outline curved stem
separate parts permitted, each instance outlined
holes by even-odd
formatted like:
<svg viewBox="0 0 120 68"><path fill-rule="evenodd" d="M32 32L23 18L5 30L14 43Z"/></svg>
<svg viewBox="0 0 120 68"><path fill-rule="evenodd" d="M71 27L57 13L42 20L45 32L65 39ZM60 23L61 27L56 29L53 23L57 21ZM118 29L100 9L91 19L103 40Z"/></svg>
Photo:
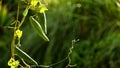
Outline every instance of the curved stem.
<svg viewBox="0 0 120 68"><path fill-rule="evenodd" d="M47 35L47 23L46 16L45 12L43 13L44 17L44 24L45 32Z"/></svg>
<svg viewBox="0 0 120 68"><path fill-rule="evenodd" d="M25 20L26 16L23 16L23 17L18 27L18 29L21 27Z"/></svg>
<svg viewBox="0 0 120 68"><path fill-rule="evenodd" d="M14 30L14 32L12 41L11 46L11 55L13 59L14 57L14 48L16 37L16 32L15 34L17 24L17 20L15 23Z"/></svg>
<svg viewBox="0 0 120 68"><path fill-rule="evenodd" d="M21 21L19 25L18 24L18 29L21 27L24 22L27 15L25 16L23 16ZM29 8L31 7L28 6L28 7L25 8L29 10Z"/></svg>
<svg viewBox="0 0 120 68"><path fill-rule="evenodd" d="M19 4L18 2L17 10L16 21L15 22L14 31L13 38L11 44L11 57L14 58L14 47L16 38L16 34L15 33L18 21L19 11Z"/></svg>

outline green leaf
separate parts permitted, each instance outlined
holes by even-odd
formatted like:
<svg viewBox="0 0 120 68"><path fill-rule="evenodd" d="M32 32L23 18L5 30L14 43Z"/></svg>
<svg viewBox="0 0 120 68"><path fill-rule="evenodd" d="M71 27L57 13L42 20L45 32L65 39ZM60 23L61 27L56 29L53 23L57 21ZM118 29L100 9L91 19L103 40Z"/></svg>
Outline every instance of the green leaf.
<svg viewBox="0 0 120 68"><path fill-rule="evenodd" d="M30 20L31 24L34 29L39 35L41 37L46 41L49 41L48 37L46 36L40 24L40 22L39 24L37 20L36 20L31 16L30 15Z"/></svg>
<svg viewBox="0 0 120 68"><path fill-rule="evenodd" d="M15 47L15 53L22 58L28 62L32 64L38 65L39 64L26 53L18 47L16 45Z"/></svg>

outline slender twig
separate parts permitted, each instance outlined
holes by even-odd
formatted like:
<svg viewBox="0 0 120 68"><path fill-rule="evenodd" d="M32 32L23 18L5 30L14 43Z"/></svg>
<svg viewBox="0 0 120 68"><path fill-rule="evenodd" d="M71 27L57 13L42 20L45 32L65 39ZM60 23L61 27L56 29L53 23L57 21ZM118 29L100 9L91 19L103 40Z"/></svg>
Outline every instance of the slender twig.
<svg viewBox="0 0 120 68"><path fill-rule="evenodd" d="M25 16L23 16L19 25L18 24L18 29L21 27L24 22L27 15ZM29 10L30 7L28 6L25 8Z"/></svg>
<svg viewBox="0 0 120 68"><path fill-rule="evenodd" d="M47 13L43 12L44 18L44 30L47 35L47 25L46 14ZM39 0L39 4L42 5L42 4Z"/></svg>
<svg viewBox="0 0 120 68"><path fill-rule="evenodd" d="M19 1L18 3L17 12L16 19L18 22L19 12Z"/></svg>
<svg viewBox="0 0 120 68"><path fill-rule="evenodd" d="M28 68L30 68L30 65L29 65L24 61L25 60L18 55L16 53L15 56L19 57L21 61L22 61L24 65L25 65L27 66L25 67L24 67L20 64L18 65L22 68L26 68L26 67ZM16 47L17 47L17 46L16 45Z"/></svg>
<svg viewBox="0 0 120 68"><path fill-rule="evenodd" d="M14 57L14 50L15 38L15 33L14 31L13 41L12 39L11 48L11 55L13 59ZM15 31L15 28L14 29Z"/></svg>
<svg viewBox="0 0 120 68"><path fill-rule="evenodd" d="M36 67L40 67L49 68L60 63L61 63L67 59L69 57L65 57L65 58L55 63L48 65L33 65L29 66L32 68Z"/></svg>
<svg viewBox="0 0 120 68"><path fill-rule="evenodd" d="M44 17L44 21L45 23L44 24L45 32L47 35L47 23L46 16L45 12L43 13Z"/></svg>
<svg viewBox="0 0 120 68"><path fill-rule="evenodd" d="M14 58L14 48L16 37L16 33L15 33L18 21L19 11L19 4L18 2L17 10L17 14L15 24L14 28L14 32L12 41L11 46L11 57Z"/></svg>
<svg viewBox="0 0 120 68"><path fill-rule="evenodd" d="M49 68L53 66L63 62L64 61L68 59L69 62L68 63L66 67L65 68L71 67L75 67L76 65L77 64L71 65L71 58L70 57L73 51L73 50L75 43L75 42L79 41L79 39L77 40L72 40L72 45L69 50L69 52L67 56L68 57L66 57L60 61L57 62L49 65L33 65L29 66L32 68L37 67Z"/></svg>
<svg viewBox="0 0 120 68"><path fill-rule="evenodd" d="M21 27L25 20L26 16L23 16L23 17L18 27L19 29Z"/></svg>
<svg viewBox="0 0 120 68"><path fill-rule="evenodd" d="M25 60L21 58L22 62L29 68L31 67L24 61Z"/></svg>
<svg viewBox="0 0 120 68"><path fill-rule="evenodd" d="M17 24L17 20L15 23L14 30L13 39L11 45L11 55L13 59L14 57L14 48L16 37L16 32L15 34Z"/></svg>
<svg viewBox="0 0 120 68"><path fill-rule="evenodd" d="M73 52L73 47L74 49L75 42L79 41L79 39L77 40L72 40L72 45L69 50L68 57L67 55L68 59L68 63L66 67L65 68L71 67L75 67L76 65L77 64L71 65L71 58L70 57Z"/></svg>

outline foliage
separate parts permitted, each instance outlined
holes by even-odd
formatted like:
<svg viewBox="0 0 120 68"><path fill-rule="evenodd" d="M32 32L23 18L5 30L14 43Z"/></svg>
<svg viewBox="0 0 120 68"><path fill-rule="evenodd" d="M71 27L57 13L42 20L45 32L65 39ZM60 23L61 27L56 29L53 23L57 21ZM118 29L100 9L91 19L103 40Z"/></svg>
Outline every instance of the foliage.
<svg viewBox="0 0 120 68"><path fill-rule="evenodd" d="M49 37L50 41L51 42L46 42L39 38L38 36L31 27L29 22L29 18L26 18L25 22L22 27L23 33L23 37L22 35L21 42L22 46L21 49L26 52L32 57L40 64L49 65L57 62L63 59L68 55L69 49L72 45L71 41L74 39L80 39L79 41L74 44L74 48L72 53L71 56L71 64L77 64L75 68L119 68L120 64L120 57L119 59L120 53L119 55L120 49L119 51L120 45L119 47L120 41L119 43L120 37L120 31L119 33L120 25L120 10L119 1L115 0L48 0L48 7L49 11L47 12L48 32L47 36ZM4 11L6 11L5 15L2 15L3 9L0 13L0 24L0 59L0 67L3 68L7 68L7 64L6 64L9 59L10 55L10 44L12 37L12 30L4 27L10 25L13 20L15 19L12 17L16 15L15 10L17 2L13 2L16 3L11 5L12 0L4 0L3 3L2 9L4 8ZM68 61L69 60L66 60L52 67L57 68L63 68L67 65ZM42 24L44 22L43 18L41 14L38 14L39 21L40 21L42 26L43 25L45 24ZM30 16L35 12L31 11L27 15ZM7 5L12 6L7 9L7 8L4 7L7 6ZM23 11L20 11L21 15ZM23 5L21 8L24 7Z"/></svg>

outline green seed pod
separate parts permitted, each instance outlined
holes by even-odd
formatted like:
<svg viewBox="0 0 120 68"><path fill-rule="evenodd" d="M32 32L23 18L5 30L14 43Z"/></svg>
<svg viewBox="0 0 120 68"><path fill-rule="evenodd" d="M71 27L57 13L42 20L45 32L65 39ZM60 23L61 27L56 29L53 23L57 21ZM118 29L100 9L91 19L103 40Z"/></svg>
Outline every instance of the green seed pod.
<svg viewBox="0 0 120 68"><path fill-rule="evenodd" d="M31 16L30 17L30 22L35 31L37 32L39 36L43 38L45 41L49 41L48 37L46 36L43 29L42 28L42 27L38 21L36 20Z"/></svg>
<svg viewBox="0 0 120 68"><path fill-rule="evenodd" d="M28 8L26 8L23 13L23 16L27 16L28 12Z"/></svg>

